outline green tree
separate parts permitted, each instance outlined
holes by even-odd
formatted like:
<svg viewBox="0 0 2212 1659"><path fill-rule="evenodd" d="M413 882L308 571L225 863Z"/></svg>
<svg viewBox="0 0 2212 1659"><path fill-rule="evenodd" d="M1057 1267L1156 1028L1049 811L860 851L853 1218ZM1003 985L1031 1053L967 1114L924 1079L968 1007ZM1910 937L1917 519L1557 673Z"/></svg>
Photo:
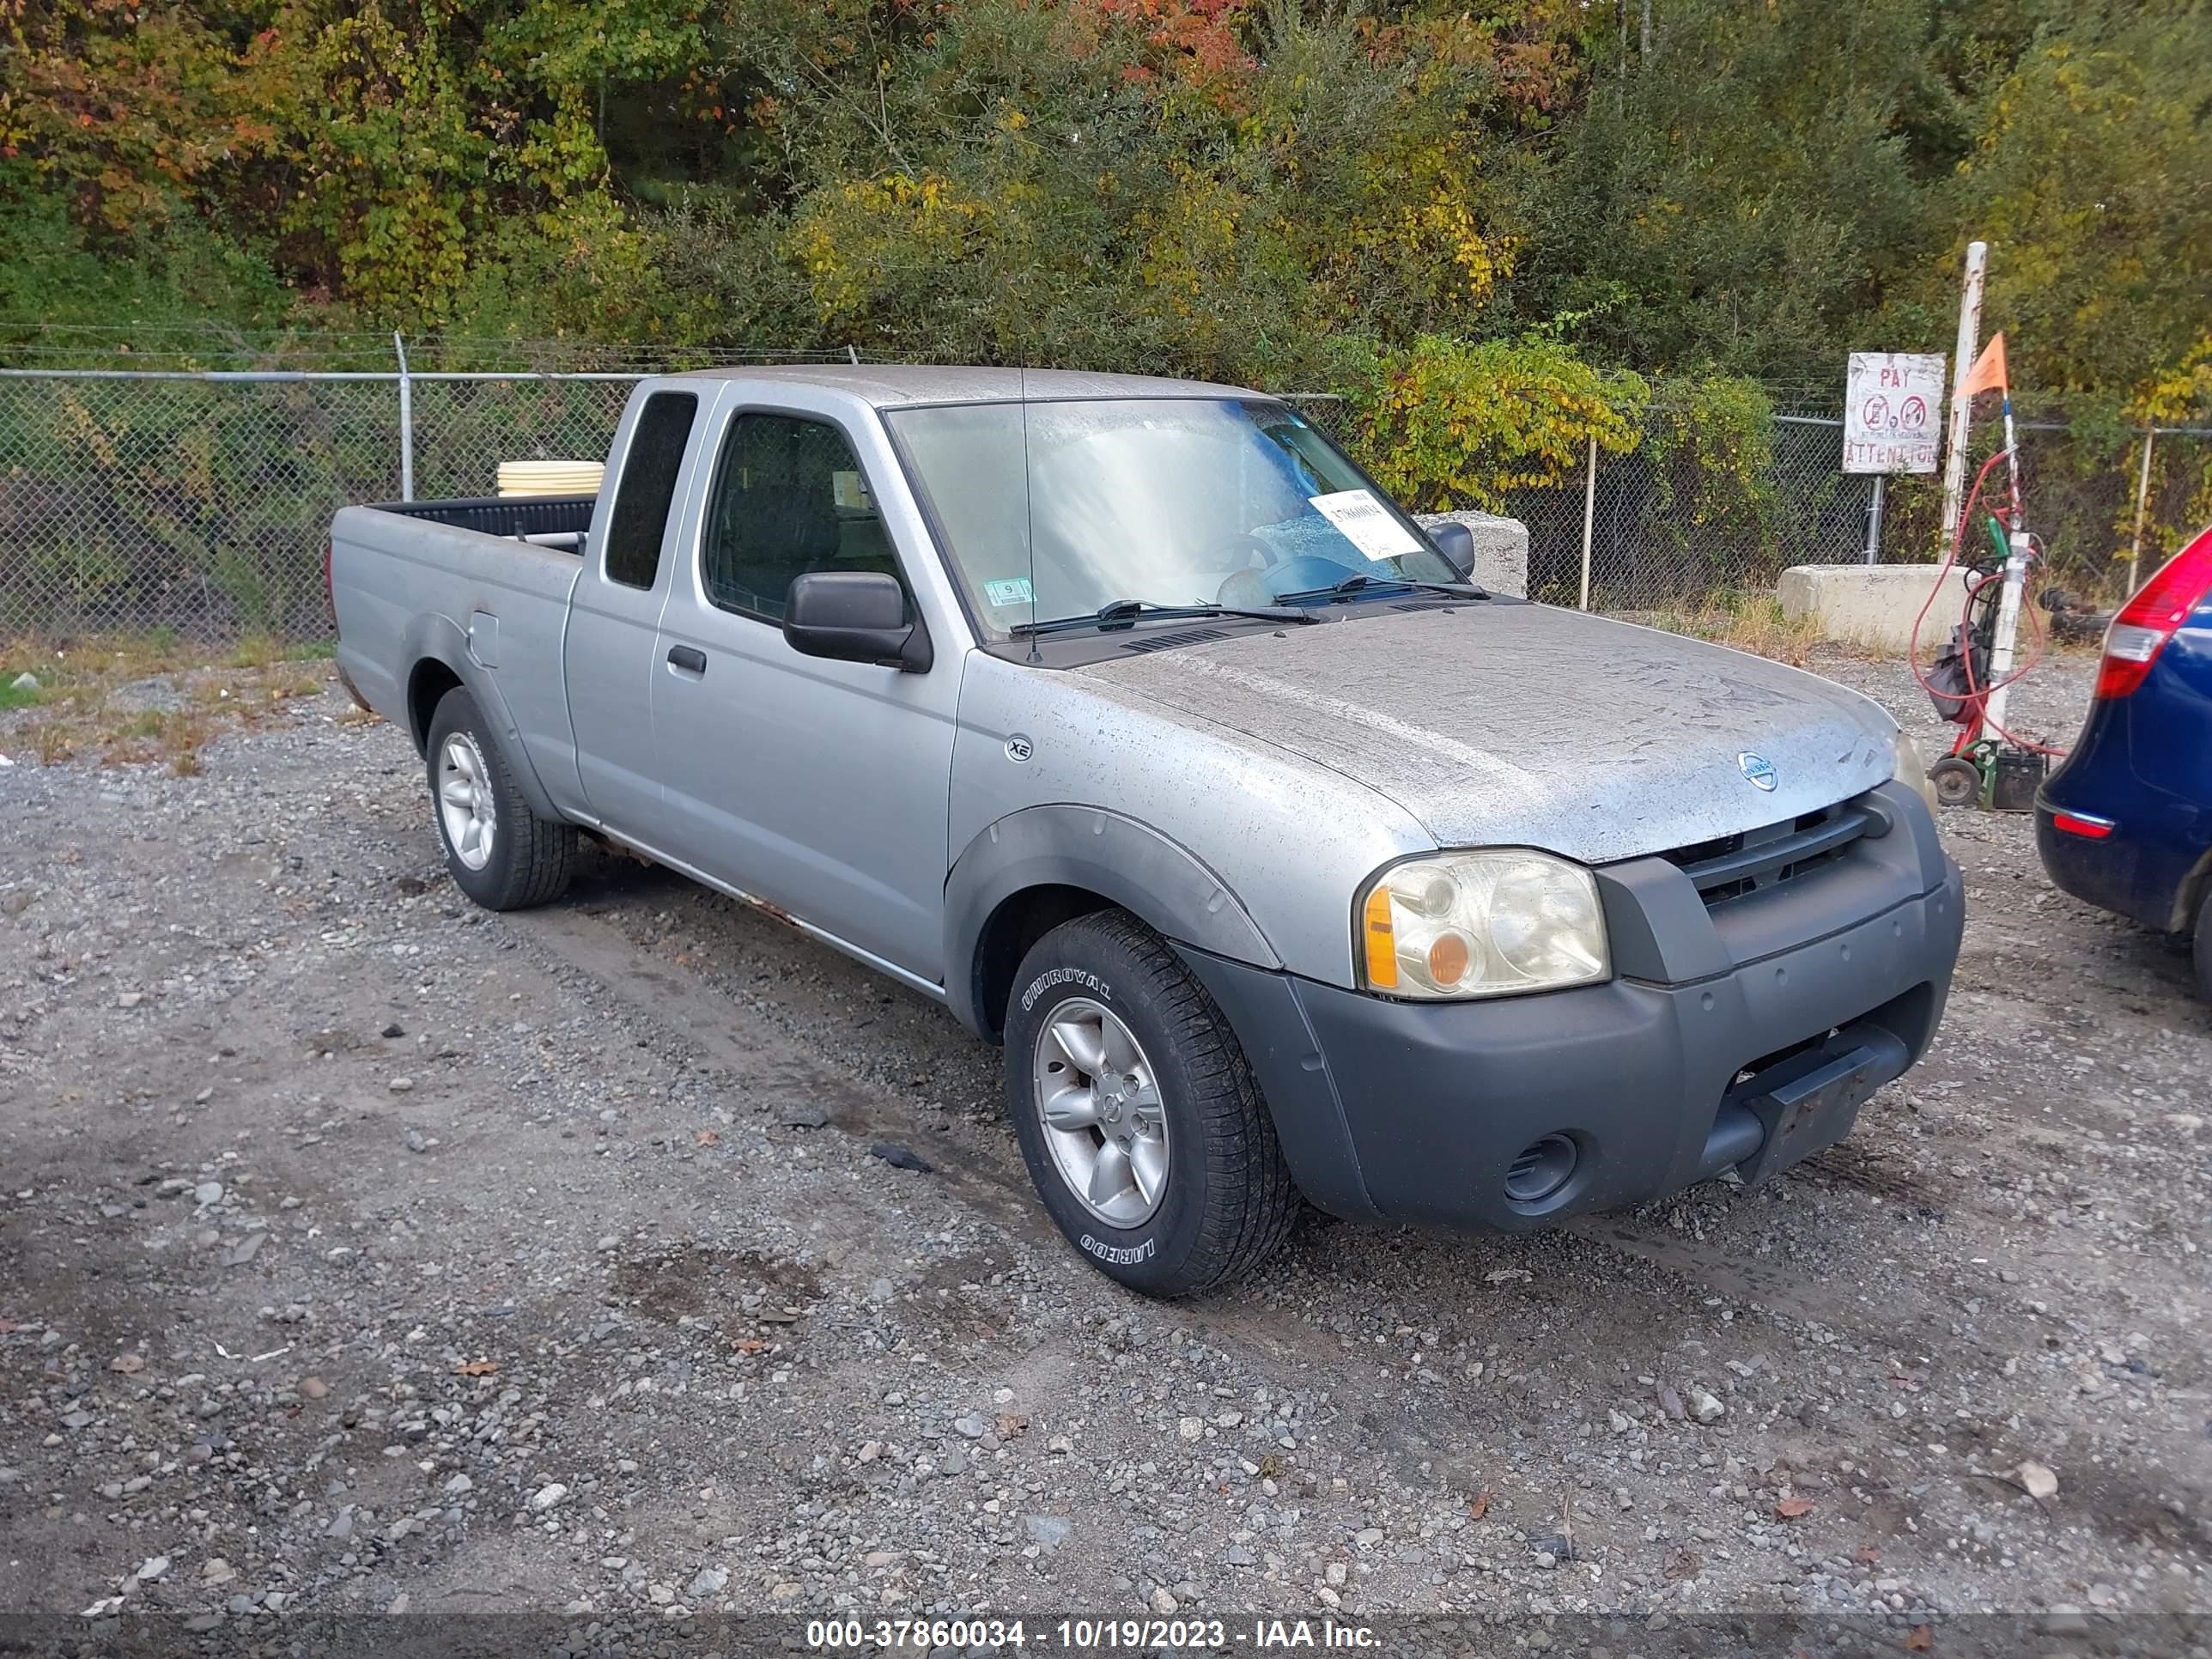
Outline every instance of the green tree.
<svg viewBox="0 0 2212 1659"><path fill-rule="evenodd" d="M2020 382L2033 391L2110 404L2145 396L2206 337L2212 273L2212 9L2191 0L2074 5L2038 30L2015 62L1974 100L1974 145L1943 193L1943 220L1954 227L1939 267L1953 268L1966 239L1982 236L1992 244L1986 325L2007 330Z"/></svg>
<svg viewBox="0 0 2212 1659"><path fill-rule="evenodd" d="M1775 379L1836 378L1855 320L1879 299L1886 281L1925 245L1922 180L1900 120L1905 111L1944 97L1924 53L1924 0L1872 0L1845 6L1797 0L1747 8L1731 0L1661 0L1648 60L1636 43L1598 69L1580 114L1513 176L1521 224L1529 248L1515 298L1522 314L1536 320L1565 313L1587 316L1579 337L1599 355L1662 373L1715 368Z"/></svg>

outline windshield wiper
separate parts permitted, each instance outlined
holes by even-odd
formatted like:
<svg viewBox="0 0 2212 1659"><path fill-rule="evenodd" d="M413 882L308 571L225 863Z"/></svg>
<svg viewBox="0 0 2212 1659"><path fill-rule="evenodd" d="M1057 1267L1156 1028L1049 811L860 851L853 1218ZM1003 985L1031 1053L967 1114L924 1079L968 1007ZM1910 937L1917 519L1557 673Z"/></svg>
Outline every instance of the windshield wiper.
<svg viewBox="0 0 2212 1659"><path fill-rule="evenodd" d="M1488 591L1472 584L1447 585L1395 576L1376 576L1364 573L1355 573L1331 586L1295 591L1278 596L1285 604L1316 599L1346 599L1371 587L1382 591L1419 591L1434 592L1472 602L1489 599Z"/></svg>
<svg viewBox="0 0 2212 1659"><path fill-rule="evenodd" d="M1322 620L1312 610L1244 608L1210 604L1164 605L1127 598L1109 601L1091 613L1016 624L1008 630L1015 637L1027 637L1087 628L1102 629L1130 627L1139 618L1156 619L1238 617L1279 623L1310 624Z"/></svg>

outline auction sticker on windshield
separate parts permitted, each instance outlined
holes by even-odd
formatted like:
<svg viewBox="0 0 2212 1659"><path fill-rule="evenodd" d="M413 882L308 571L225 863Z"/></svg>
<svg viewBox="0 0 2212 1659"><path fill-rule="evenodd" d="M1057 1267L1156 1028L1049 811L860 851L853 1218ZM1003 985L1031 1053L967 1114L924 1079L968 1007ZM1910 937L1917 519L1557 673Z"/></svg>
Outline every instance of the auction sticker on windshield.
<svg viewBox="0 0 2212 1659"><path fill-rule="evenodd" d="M1370 558L1382 559L1419 552L1420 544L1370 492L1361 488L1309 497L1310 503Z"/></svg>
<svg viewBox="0 0 2212 1659"><path fill-rule="evenodd" d="M1026 577L987 580L983 585L988 602L996 609L1030 604L1033 596L1030 582Z"/></svg>

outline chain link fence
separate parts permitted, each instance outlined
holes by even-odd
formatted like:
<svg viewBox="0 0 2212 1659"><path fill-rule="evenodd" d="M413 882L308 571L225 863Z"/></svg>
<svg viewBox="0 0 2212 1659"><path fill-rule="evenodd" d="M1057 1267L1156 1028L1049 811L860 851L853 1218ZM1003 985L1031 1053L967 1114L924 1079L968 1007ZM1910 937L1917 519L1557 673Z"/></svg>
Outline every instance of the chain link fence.
<svg viewBox="0 0 2212 1659"><path fill-rule="evenodd" d="M495 494L501 460L603 459L632 387L649 373L714 364L849 359L851 353L719 350L655 359L599 347L506 348L530 368L457 367L482 362L491 343L430 341L411 349L440 367L408 369L392 337L325 337L227 346L194 332L126 352L43 330L8 353L40 366L0 368L0 637L156 629L215 641L258 631L304 641L329 636L322 566L331 516L348 503ZM346 368L272 368L296 352ZM210 360L252 362L253 368L206 368Z"/></svg>
<svg viewBox="0 0 2212 1659"><path fill-rule="evenodd" d="M330 517L343 504L399 499L409 471L416 497L491 495L502 459L601 458L644 362L614 369L552 371L348 369L342 371L41 368L0 369L0 637L160 629L213 640L258 630L304 641L328 636L321 563ZM1599 455L1590 473L1513 495L1506 507L1529 526L1531 597L1572 605L1582 599L1585 559L1591 608L1632 613L1696 608L1771 590L1782 569L1797 563L1928 560L1940 544L1941 484L1933 477L1885 480L1881 521L1873 523L1874 478L1842 473L1840 421L1821 414L1784 415L1756 464L1725 471L1701 464L1689 448ZM2083 434L2044 422L2021 428L2024 499L2048 552L2041 580L2107 599L2124 586L2136 512L2145 571L2212 515L2212 429L2160 429L2148 471L2141 465L2142 433ZM834 354L750 353L738 361L819 359ZM1992 422L1978 431L1978 460L1999 441Z"/></svg>
<svg viewBox="0 0 2212 1659"><path fill-rule="evenodd" d="M1585 565L1591 609L1643 614L1732 605L1750 593L1771 593L1782 571L1796 564L1926 562L1942 557L1944 538L1942 483L1937 475L1876 477L1842 471L1842 421L1838 416L1778 416L1769 453L1742 475L1705 470L1680 453L1662 464L1644 451L1595 455L1593 468L1554 485L1511 493L1504 510L1529 526L1531 597L1571 606L1583 600ZM2145 432L2080 432L2061 422L2030 422L2017 428L2024 516L2045 548L2037 586L2062 586L2082 600L2112 601L2212 518L2212 428L2154 428L2149 470L2140 467ZM1967 477L2002 446L2001 424L1986 419L1974 431ZM2008 484L2002 465L1992 473L1988 489L2000 502Z"/></svg>
<svg viewBox="0 0 2212 1659"><path fill-rule="evenodd" d="M252 630L308 639L329 633L321 562L330 518L344 504L398 499L402 472L398 379L81 378L35 374L0 377L0 635L167 628L189 636L221 637ZM500 459L603 456L634 378L413 381L416 494L491 495Z"/></svg>

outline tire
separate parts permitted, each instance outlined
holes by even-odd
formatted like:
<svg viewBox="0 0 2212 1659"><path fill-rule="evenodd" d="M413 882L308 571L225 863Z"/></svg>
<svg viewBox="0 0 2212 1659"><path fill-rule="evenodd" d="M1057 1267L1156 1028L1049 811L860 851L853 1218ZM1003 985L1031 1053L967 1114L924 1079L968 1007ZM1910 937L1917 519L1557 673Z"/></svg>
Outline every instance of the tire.
<svg viewBox="0 0 2212 1659"><path fill-rule="evenodd" d="M1939 803L1947 806L1963 806L1974 803L1980 795L1983 781L1979 769L1970 762L1954 757L1938 761L1929 771Z"/></svg>
<svg viewBox="0 0 2212 1659"><path fill-rule="evenodd" d="M469 691L457 687L441 698L431 723L426 760L434 817L450 873L461 890L477 905L497 912L527 908L557 899L569 885L579 845L574 826L537 817L516 784L490 728ZM447 790L473 790L477 805L465 808ZM455 827L455 818L475 821L483 840L472 840L471 829Z"/></svg>
<svg viewBox="0 0 2212 1659"><path fill-rule="evenodd" d="M2200 995L2209 1002L2212 1002L2212 892L2209 890L2201 904L2194 931L2194 963Z"/></svg>
<svg viewBox="0 0 2212 1659"><path fill-rule="evenodd" d="M1009 1104L1024 1158L1046 1208L1067 1239L1107 1276L1147 1296L1172 1299L1220 1288L1254 1270L1283 1243L1298 1212L1298 1199L1261 1094L1236 1036L1212 998L1160 937L1124 913L1109 910L1073 920L1049 932L1027 954L1016 977L1005 1024ZM1109 1176L1088 1190L1115 1192L1103 1211L1077 1189L1085 1148L1096 1143L1093 1182L1103 1162L1127 1181L1117 1188ZM1048 1127L1043 1103L1048 1094L1064 1095L1063 1123L1090 1115L1096 1121L1075 1129ZM1134 1152L1115 1159L1104 1143L1134 1126ZM1087 1074L1074 1056L1084 1050L1102 1070ZM1157 1121L1160 1147L1155 1156L1143 1145ZM1144 1173L1155 1176L1148 1209ZM1134 1050L1112 1038L1115 1024Z"/></svg>

